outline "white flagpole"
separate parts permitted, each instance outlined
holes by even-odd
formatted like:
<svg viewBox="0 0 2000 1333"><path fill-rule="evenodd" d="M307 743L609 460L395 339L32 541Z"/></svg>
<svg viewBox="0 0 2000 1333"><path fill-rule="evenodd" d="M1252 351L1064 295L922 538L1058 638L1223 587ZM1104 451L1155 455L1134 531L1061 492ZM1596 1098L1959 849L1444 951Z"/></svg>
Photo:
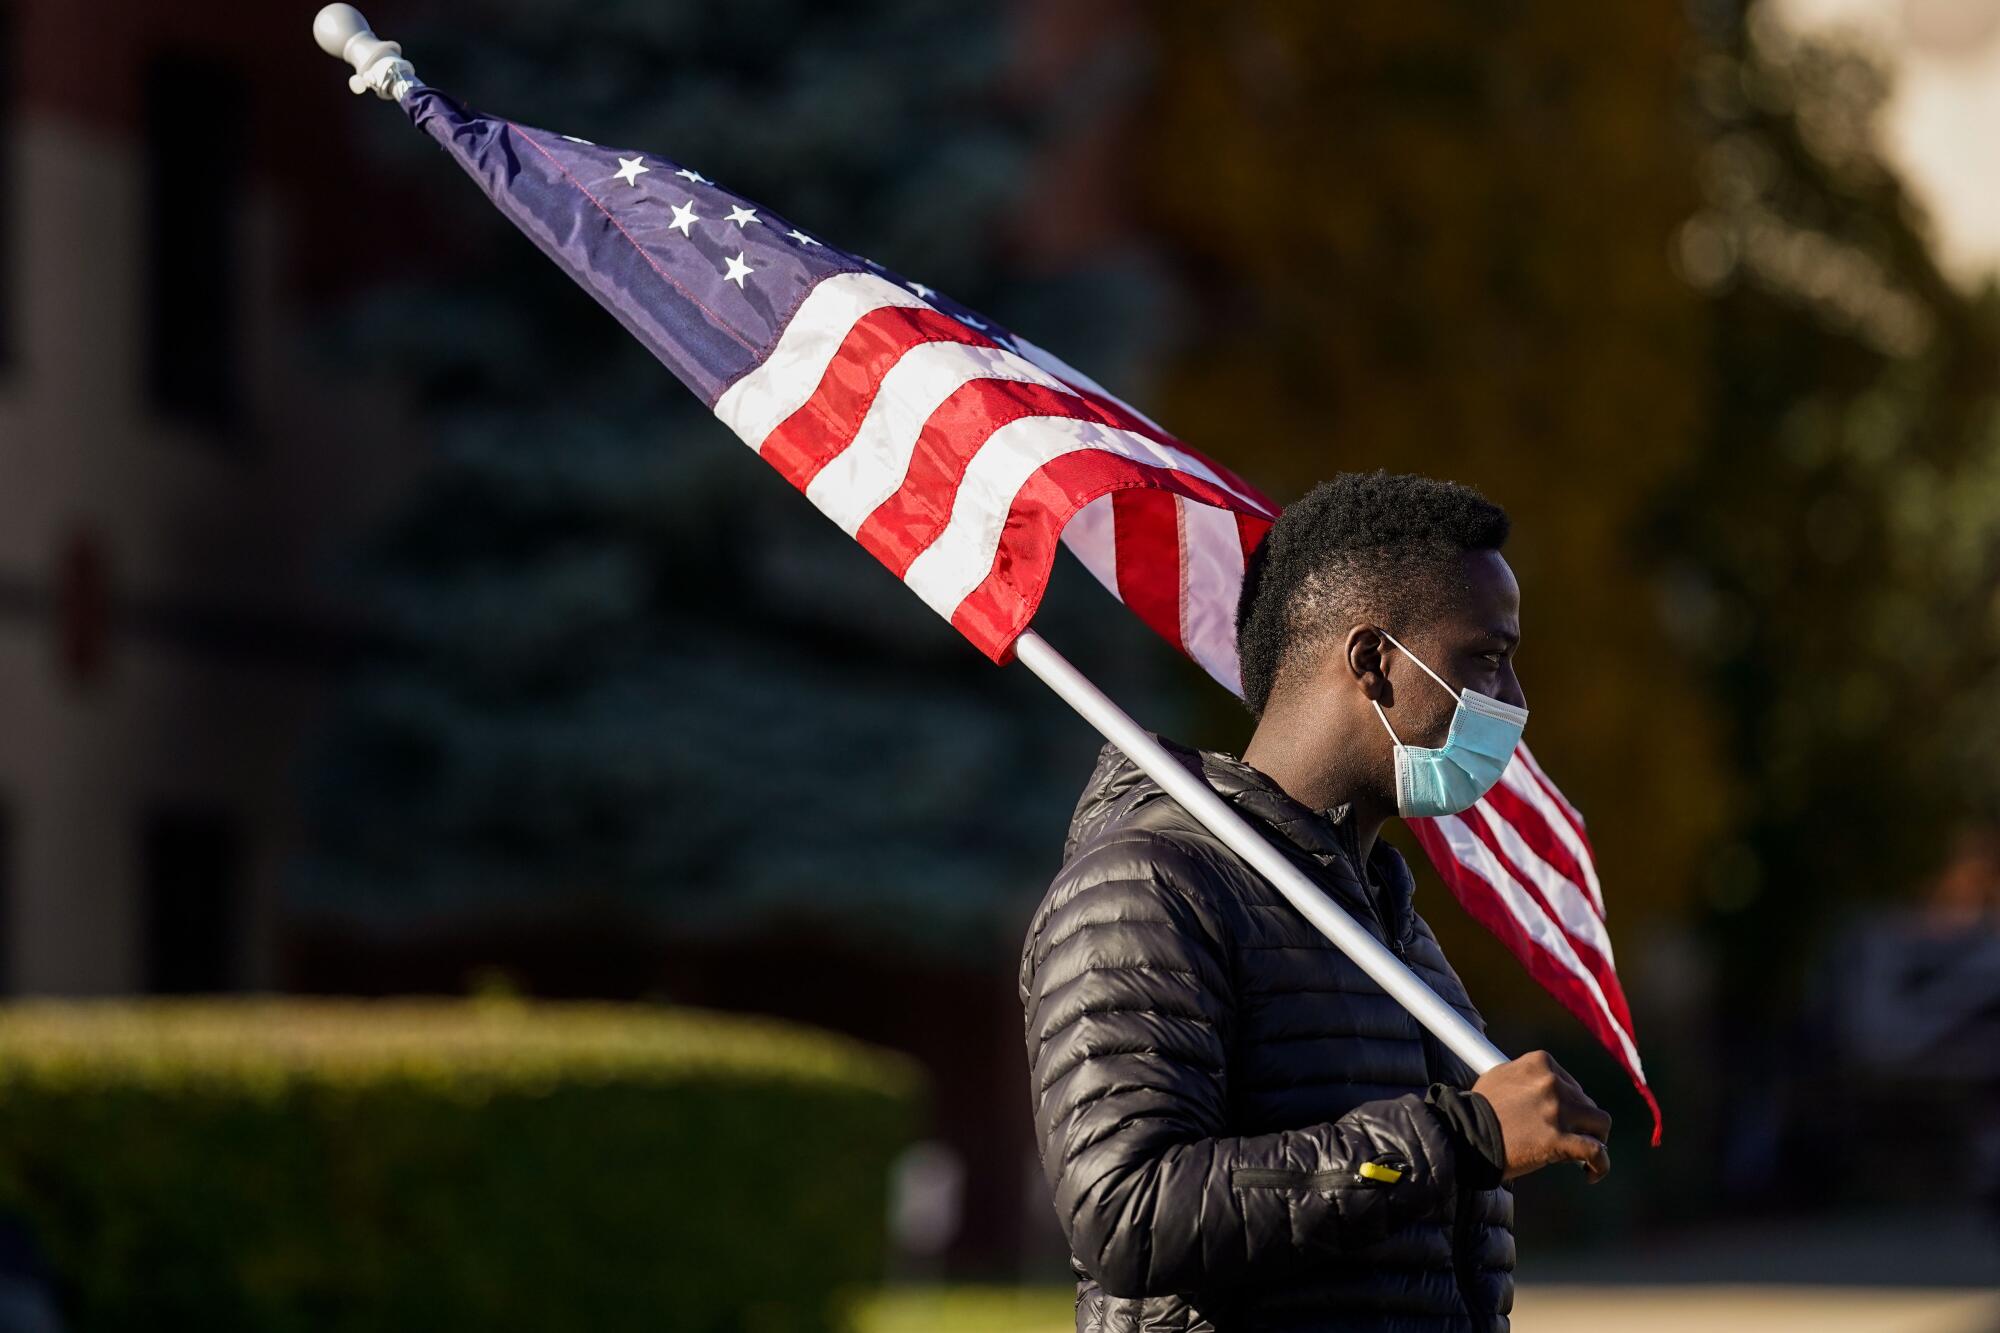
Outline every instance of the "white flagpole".
<svg viewBox="0 0 2000 1333"><path fill-rule="evenodd" d="M1475 1077L1508 1060L1506 1056L1240 816L1207 783L1176 760L1119 707L1031 628L1015 640L1016 657L1134 762L1205 827L1265 877L1316 927L1473 1070Z"/></svg>
<svg viewBox="0 0 2000 1333"><path fill-rule="evenodd" d="M1127 715L1032 629L1015 640L1017 657L1223 842L1268 879L1298 910L1478 1075L1507 1060L1503 1054L1239 816L1202 780L1180 765ZM352 65L351 90L393 100L420 83L397 43L380 40L353 6L337 2L318 11L313 35L323 51Z"/></svg>
<svg viewBox="0 0 2000 1333"><path fill-rule="evenodd" d="M356 73L349 79L350 90L358 95L372 90L382 100L400 100L406 90L420 83L410 63L402 57L400 43L382 40L373 33L363 15L350 4L338 3L325 5L314 18L313 31L315 41L325 53L349 63Z"/></svg>

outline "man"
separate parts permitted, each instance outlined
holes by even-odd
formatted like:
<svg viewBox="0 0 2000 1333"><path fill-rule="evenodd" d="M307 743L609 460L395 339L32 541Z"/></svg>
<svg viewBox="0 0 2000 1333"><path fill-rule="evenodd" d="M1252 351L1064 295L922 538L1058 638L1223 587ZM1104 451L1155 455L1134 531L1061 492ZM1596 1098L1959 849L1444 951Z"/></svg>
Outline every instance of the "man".
<svg viewBox="0 0 2000 1333"><path fill-rule="evenodd" d="M1507 1330L1513 1290L1512 1178L1562 1160L1604 1177L1610 1120L1546 1052L1531 1052L1477 1079L1278 893L1109 745L1076 807L1060 871L1030 922L1019 975L1041 1159L1078 1278L1077 1328L1085 1333ZM1510 751L1526 708L1512 662L1519 639L1519 588L1500 550L1510 526L1503 511L1462 485L1383 473L1337 475L1284 512L1254 558L1236 616L1247 703L1258 722L1242 757L1168 746L1474 1026L1485 1027L1412 900L1410 871L1379 832L1388 817L1469 808L1499 775L1480 749Z"/></svg>

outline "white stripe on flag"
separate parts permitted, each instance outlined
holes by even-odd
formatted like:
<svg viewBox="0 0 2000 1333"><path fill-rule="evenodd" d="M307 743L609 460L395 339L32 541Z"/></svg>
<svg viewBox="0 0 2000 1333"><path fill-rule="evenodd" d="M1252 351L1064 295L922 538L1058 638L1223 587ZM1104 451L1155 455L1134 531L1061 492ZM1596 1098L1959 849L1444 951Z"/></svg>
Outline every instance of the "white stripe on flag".
<svg viewBox="0 0 2000 1333"><path fill-rule="evenodd" d="M1011 350L942 340L918 344L905 351L885 373L858 436L820 471L806 490L809 498L853 536L873 510L896 493L906 478L915 445L930 415L957 389L980 378L1035 384L1076 399L1076 390ZM1240 498L1251 513L1261 510L1197 455L1173 443L1148 440L1145 453L1129 455L1153 462L1170 456L1183 462L1162 464L1199 475ZM1139 441L1147 437L1113 427L1100 427Z"/></svg>
<svg viewBox="0 0 2000 1333"><path fill-rule="evenodd" d="M887 372L853 441L822 468L806 489L807 497L852 537L878 506L895 494L905 481L916 445L930 417L955 391L976 380L1004 380L1040 385L1074 398L1073 391L1014 353L999 348L948 342L921 343L905 352Z"/></svg>
<svg viewBox="0 0 2000 1333"><path fill-rule="evenodd" d="M717 401L714 413L754 450L811 397L850 329L861 318L883 307L929 308L927 303L901 286L872 274L844 272L822 280L807 296L782 333L774 350L763 362L728 388Z"/></svg>
<svg viewBox="0 0 2000 1333"><path fill-rule="evenodd" d="M1519 747L1503 772L1501 782L1528 802L1577 862L1585 877L1584 889L1589 894L1598 915L1603 917L1603 899L1594 864L1588 848L1545 790L1523 763L1525 747Z"/></svg>
<svg viewBox="0 0 2000 1333"><path fill-rule="evenodd" d="M1536 853L1521 836L1517 828L1495 811L1482 799L1473 808L1495 836L1507 858L1533 882L1553 910L1557 921L1572 939L1591 947L1604 959L1608 968L1614 964L1612 947L1602 921L1581 889Z"/></svg>
<svg viewBox="0 0 2000 1333"><path fill-rule="evenodd" d="M1501 865L1483 841L1456 815L1438 817L1433 824L1446 837L1455 859L1494 889L1506 911L1529 933L1530 940L1582 983L1617 1040L1632 1072L1643 1080L1643 1070L1636 1048L1606 1001L1601 986L1575 953L1562 931Z"/></svg>
<svg viewBox="0 0 2000 1333"><path fill-rule="evenodd" d="M1072 366L1061 358L1017 334L1013 336L1014 343L1024 356L1034 363L1073 386L1094 393L1119 406L1157 431L1168 434L1157 422L1126 401L1113 394L1088 375Z"/></svg>
<svg viewBox="0 0 2000 1333"><path fill-rule="evenodd" d="M993 432L971 460L953 499L952 515L945 529L910 565L904 580L926 603L948 619L991 572L1002 533L1016 495L1034 473L1058 457L1092 449L1198 477L1218 486L1226 486L1206 463L1194 456L1158 443L1138 433L1071 418L1031 417L1009 422Z"/></svg>
<svg viewBox="0 0 2000 1333"><path fill-rule="evenodd" d="M1522 747L1521 756L1530 769L1546 784L1551 794L1570 815L1579 826L1585 822L1581 814L1548 777L1530 751Z"/></svg>
<svg viewBox="0 0 2000 1333"><path fill-rule="evenodd" d="M1072 553L1114 597L1118 596L1113 494L1106 494L1086 504L1063 529L1062 540Z"/></svg>
<svg viewBox="0 0 2000 1333"><path fill-rule="evenodd" d="M1558 832L1580 863L1586 878L1586 887L1594 902L1599 916L1606 917L1607 909L1594 862L1584 841L1575 830L1584 823L1580 812L1548 777L1526 745L1522 744L1517 749L1515 758L1529 769L1544 794L1571 817L1569 821L1552 817L1552 823L1558 826Z"/></svg>
<svg viewBox="0 0 2000 1333"><path fill-rule="evenodd" d="M1213 677L1240 697L1242 692L1240 667L1236 642L1235 612L1244 574L1242 547L1235 513L1182 496L1174 496L1179 513L1183 566L1185 574L1181 600L1181 638L1187 653Z"/></svg>

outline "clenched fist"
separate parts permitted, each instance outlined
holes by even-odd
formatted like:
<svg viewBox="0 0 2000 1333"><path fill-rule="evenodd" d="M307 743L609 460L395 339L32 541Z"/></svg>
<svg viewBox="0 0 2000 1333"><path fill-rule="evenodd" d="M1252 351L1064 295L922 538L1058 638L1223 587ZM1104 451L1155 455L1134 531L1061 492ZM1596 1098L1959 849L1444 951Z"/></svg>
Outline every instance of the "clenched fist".
<svg viewBox="0 0 2000 1333"><path fill-rule="evenodd" d="M1594 1185L1611 1169L1606 1144L1612 1120L1546 1050L1537 1050L1495 1067L1479 1077L1471 1089L1489 1099L1500 1123L1507 1161L1502 1180L1510 1180L1558 1161L1577 1161L1585 1167Z"/></svg>

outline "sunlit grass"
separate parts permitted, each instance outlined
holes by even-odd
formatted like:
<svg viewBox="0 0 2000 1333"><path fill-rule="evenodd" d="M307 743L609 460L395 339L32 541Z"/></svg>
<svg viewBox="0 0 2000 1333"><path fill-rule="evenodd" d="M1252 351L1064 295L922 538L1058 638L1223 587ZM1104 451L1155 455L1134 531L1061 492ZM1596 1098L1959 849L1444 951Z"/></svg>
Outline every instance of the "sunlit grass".
<svg viewBox="0 0 2000 1333"><path fill-rule="evenodd" d="M851 1310L851 1333L1071 1333L1074 1328L1074 1288L1066 1286L1027 1287L955 1285L947 1287L895 1287L882 1289L856 1301Z"/></svg>
<svg viewBox="0 0 2000 1333"><path fill-rule="evenodd" d="M1516 1325L1554 1333L1582 1333L1610 1328L1638 1333L1699 1328L1706 1333L1763 1333L1771 1329L1812 1329L1819 1333L1855 1333L1897 1330L1901 1333L1963 1333L2000 1328L2000 1296L1981 1291L1712 1284L1667 1287L1543 1284L1526 1286L1517 1293ZM850 1333L1073 1333L1072 1287L914 1286L878 1289L850 1305Z"/></svg>

